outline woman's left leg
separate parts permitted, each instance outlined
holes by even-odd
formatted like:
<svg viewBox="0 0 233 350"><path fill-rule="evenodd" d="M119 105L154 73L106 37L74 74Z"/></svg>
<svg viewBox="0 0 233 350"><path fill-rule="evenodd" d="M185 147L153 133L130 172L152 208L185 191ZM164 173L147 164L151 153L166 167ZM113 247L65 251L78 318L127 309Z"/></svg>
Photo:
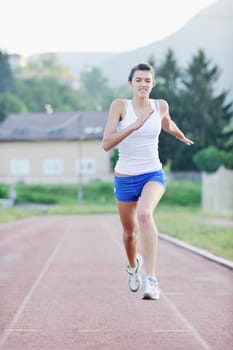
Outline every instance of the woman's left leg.
<svg viewBox="0 0 233 350"><path fill-rule="evenodd" d="M159 183L150 181L151 182L146 183L142 191L140 199L138 203L138 208L137 213L141 236L142 250L146 275L155 278L156 274L157 248L158 242L158 231L155 223L153 218L153 214L154 210L158 204L166 189Z"/></svg>

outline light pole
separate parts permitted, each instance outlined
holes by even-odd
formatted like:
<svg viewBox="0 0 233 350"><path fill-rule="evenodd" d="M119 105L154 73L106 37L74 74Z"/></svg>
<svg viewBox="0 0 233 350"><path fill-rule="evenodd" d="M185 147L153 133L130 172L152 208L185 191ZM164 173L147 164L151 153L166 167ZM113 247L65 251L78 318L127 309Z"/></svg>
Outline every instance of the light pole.
<svg viewBox="0 0 233 350"><path fill-rule="evenodd" d="M78 150L78 168L77 166L78 172L78 177L77 196L77 202L78 206L81 206L82 204L83 193L82 186L82 136L83 138L82 131L83 133L82 126L82 114L80 114L78 115L77 124L77 132Z"/></svg>

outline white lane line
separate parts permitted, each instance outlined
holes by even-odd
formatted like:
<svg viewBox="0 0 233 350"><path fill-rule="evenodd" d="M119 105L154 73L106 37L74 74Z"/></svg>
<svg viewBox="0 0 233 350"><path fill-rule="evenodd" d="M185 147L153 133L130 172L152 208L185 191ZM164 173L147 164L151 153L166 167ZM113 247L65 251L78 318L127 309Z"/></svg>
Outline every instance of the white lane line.
<svg viewBox="0 0 233 350"><path fill-rule="evenodd" d="M191 332L191 330L187 329L155 329L157 330L152 330L152 332L159 333L181 333L185 332L183 333Z"/></svg>
<svg viewBox="0 0 233 350"><path fill-rule="evenodd" d="M10 330L14 329L24 310L31 298L34 292L39 285L42 279L53 261L55 256L61 247L64 241L65 235L65 234L68 230L67 229L56 245L55 248L49 257L47 261L36 280L34 282L31 288L26 296L23 301L18 310L15 314L13 318L4 331L2 336L0 340L0 348L1 350L3 346L12 332Z"/></svg>
<svg viewBox="0 0 233 350"><path fill-rule="evenodd" d="M112 330L110 329L81 329L77 330L77 332L82 333L99 333L112 332Z"/></svg>
<svg viewBox="0 0 233 350"><path fill-rule="evenodd" d="M184 323L187 328L187 332L190 332L196 340L201 346L204 350L212 350L212 349L208 343L204 340L198 332L192 325L185 317L165 294L161 291L163 297L168 305L182 322ZM111 232L112 231L107 230L109 234L109 236L112 240L118 247L122 251L124 251L123 245L121 245L119 241L116 240L116 239ZM107 227L106 223L105 225L102 225L103 229L106 229ZM152 332L156 332L156 330L152 330Z"/></svg>
<svg viewBox="0 0 233 350"><path fill-rule="evenodd" d="M40 332L40 330L36 329L8 329L5 331L9 332L13 332L11 333L16 332Z"/></svg>
<svg viewBox="0 0 233 350"><path fill-rule="evenodd" d="M172 302L163 292L162 294L164 300L165 298L165 300L167 304L181 321L184 323L187 329L187 331L190 331L193 336L200 345L204 350L212 350L212 349L208 343L203 339L199 333L192 325L184 316Z"/></svg>

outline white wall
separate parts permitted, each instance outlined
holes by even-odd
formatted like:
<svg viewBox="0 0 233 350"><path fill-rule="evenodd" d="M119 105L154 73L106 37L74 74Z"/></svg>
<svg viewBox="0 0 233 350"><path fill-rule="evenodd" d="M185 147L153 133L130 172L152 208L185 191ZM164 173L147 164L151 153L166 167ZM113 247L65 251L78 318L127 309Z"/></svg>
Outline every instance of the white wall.
<svg viewBox="0 0 233 350"><path fill-rule="evenodd" d="M81 143L77 141L66 141L12 142L4 142L0 143L0 183L10 184L14 184L19 182L23 182L27 184L75 184L80 178L78 172L80 161L83 163L82 181L85 182L95 181L97 179L112 181L112 177L109 160L110 156L110 152L104 151L100 140L92 140L90 141L82 141Z"/></svg>
<svg viewBox="0 0 233 350"><path fill-rule="evenodd" d="M220 167L217 172L212 174L202 173L202 210L212 212L223 214L233 214L233 170L225 169L224 167Z"/></svg>

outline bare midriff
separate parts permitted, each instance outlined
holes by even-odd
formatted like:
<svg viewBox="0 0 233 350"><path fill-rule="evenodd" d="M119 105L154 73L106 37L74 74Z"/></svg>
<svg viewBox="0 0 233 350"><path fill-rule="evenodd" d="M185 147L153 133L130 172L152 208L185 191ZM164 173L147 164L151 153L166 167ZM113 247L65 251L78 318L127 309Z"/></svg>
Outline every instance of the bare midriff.
<svg viewBox="0 0 233 350"><path fill-rule="evenodd" d="M115 176L120 177L126 177L137 176L138 174L131 175L127 174L123 174L121 173L115 172Z"/></svg>

